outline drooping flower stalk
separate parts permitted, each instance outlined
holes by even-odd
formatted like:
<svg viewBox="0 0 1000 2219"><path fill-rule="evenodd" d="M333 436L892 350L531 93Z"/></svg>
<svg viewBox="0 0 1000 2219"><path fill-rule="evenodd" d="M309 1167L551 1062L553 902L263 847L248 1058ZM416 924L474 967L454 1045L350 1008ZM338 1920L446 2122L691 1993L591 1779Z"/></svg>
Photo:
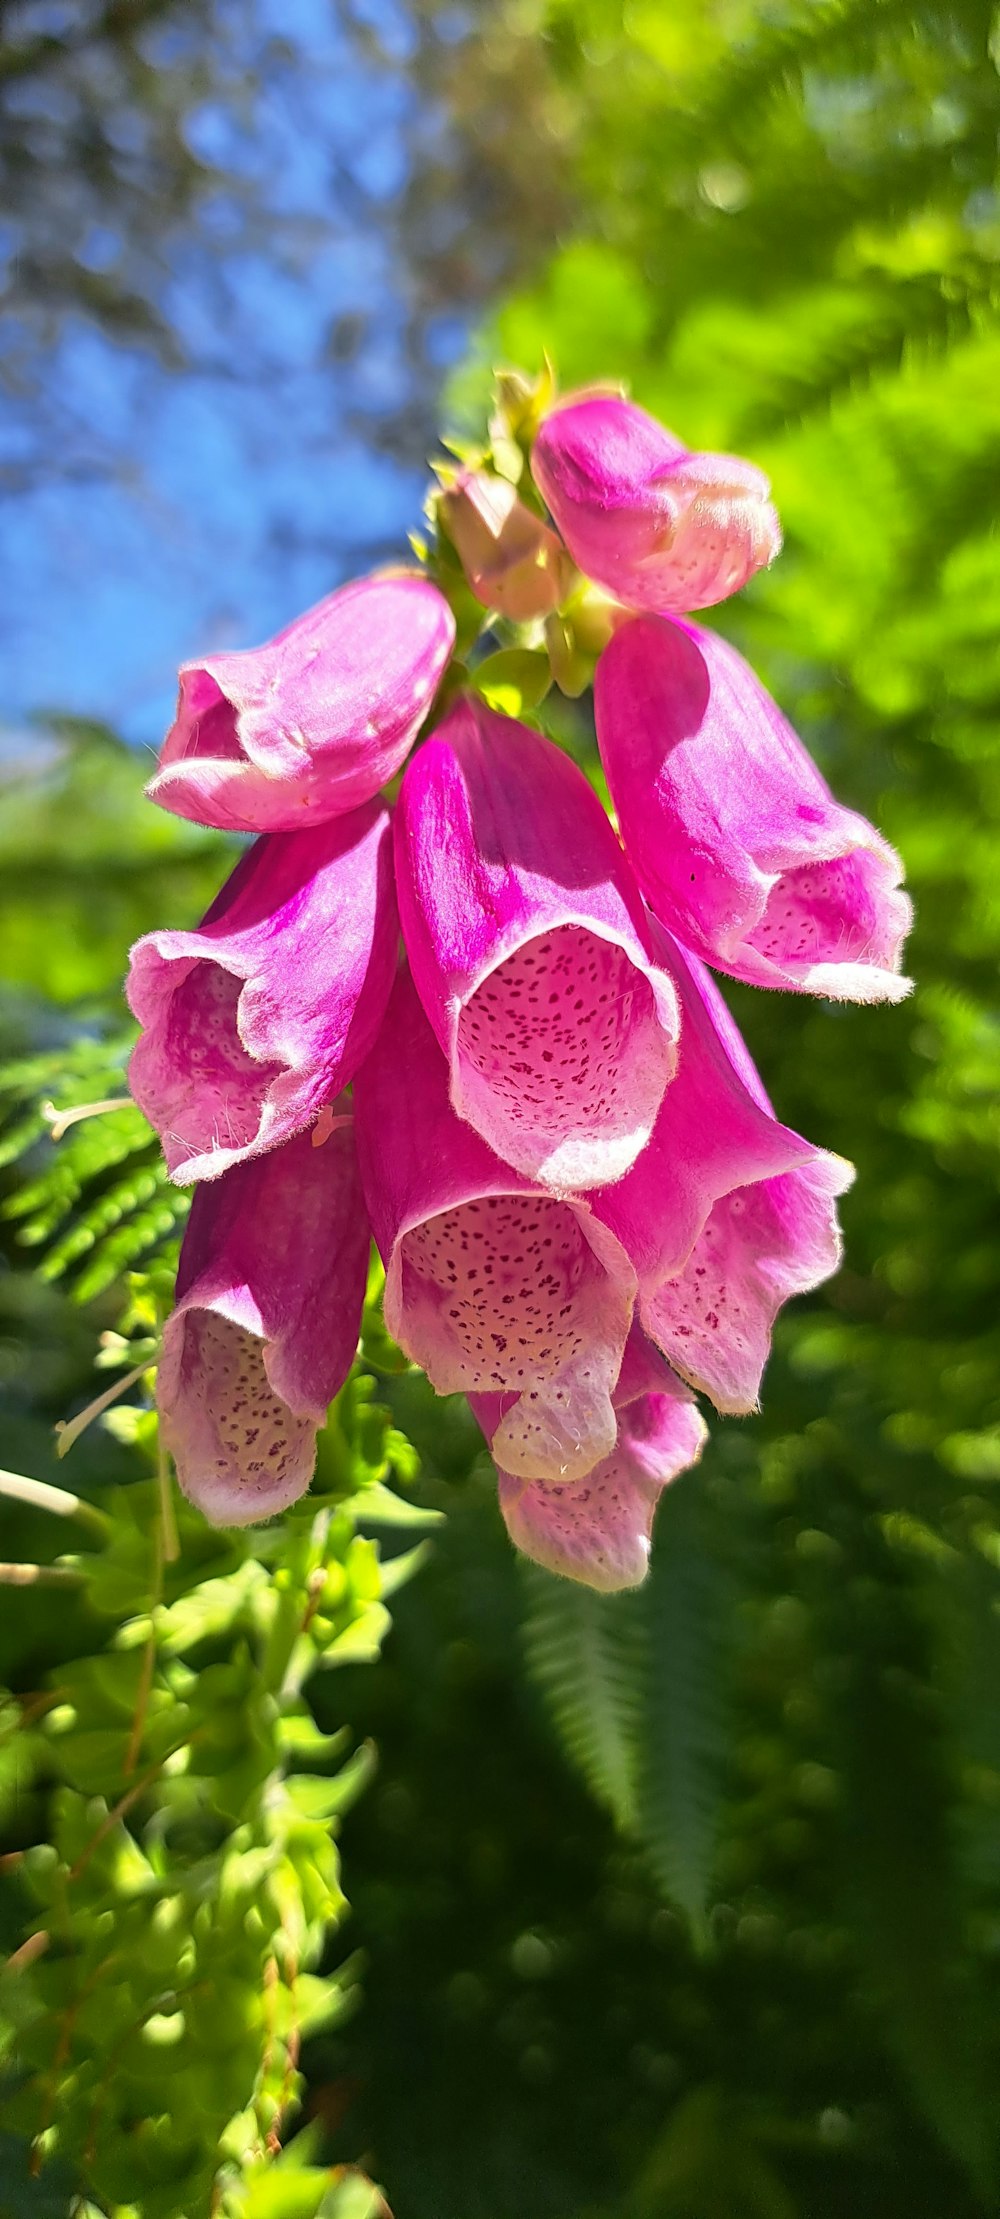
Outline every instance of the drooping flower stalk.
<svg viewBox="0 0 1000 2219"><path fill-rule="evenodd" d="M781 546L766 479L751 462L693 451L614 390L567 397L503 376L498 446L440 471L428 575L398 573L345 586L261 648L188 664L152 797L206 824L262 833L197 930L151 934L134 950L129 998L145 1030L130 1067L133 1093L159 1128L172 1177L198 1180L160 1371L159 1408L183 1488L218 1523L267 1517L309 1486L317 1425L354 1359L370 1224L385 1266L385 1324L438 1393L467 1392L494 1453L502 1513L516 1546L552 1569L610 1591L642 1580L659 1492L698 1458L706 1434L694 1391L729 1413L754 1407L779 1305L830 1276L841 1255L835 1203L851 1168L780 1122L706 964L752 983L859 1000L897 1000L909 909L894 852L865 819L842 806L738 653L687 617L741 589ZM595 671L597 734L617 824L576 762L526 721L551 684L576 697ZM467 658L471 588L499 654L449 666L459 612ZM426 728L394 799L377 797Z"/></svg>

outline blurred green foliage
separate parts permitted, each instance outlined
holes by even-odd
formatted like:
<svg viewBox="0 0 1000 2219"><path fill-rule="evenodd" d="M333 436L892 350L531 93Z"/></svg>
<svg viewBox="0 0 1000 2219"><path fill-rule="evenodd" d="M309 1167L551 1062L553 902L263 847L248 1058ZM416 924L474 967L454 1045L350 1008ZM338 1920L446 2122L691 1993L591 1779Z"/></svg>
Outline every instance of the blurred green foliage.
<svg viewBox="0 0 1000 2219"><path fill-rule="evenodd" d="M423 1459L417 1504L449 1510L429 1564L400 1594L385 1658L312 1678L282 1703L267 1656L267 1613L303 1595L321 1547L365 1612L382 1610L352 1528L363 1495L385 1514L378 1456L341 1412L317 1501L281 1543L223 1544L185 1520L183 1553L154 1610L158 1500L141 1441L86 1435L71 1467L84 1495L130 1479L93 1576L123 1581L101 1619L75 1586L10 1590L2 1668L30 1718L5 1849L29 1854L7 1877L11 1946L50 1926L60 1940L13 1975L15 2052L59 2098L64 2165L28 2179L15 2136L57 2126L22 2087L0 2153L0 2209L64 2215L82 2177L94 2211L200 2219L224 2133L226 2219L316 2211L361 2219L377 2173L402 2219L966 2219L997 2209L1000 1944L1000 998L998 988L1000 325L998 321L1000 33L994 7L969 0L536 0L478 14L447 86L463 128L524 79L545 195L574 218L497 318L452 389L455 423L478 431L492 359L538 367L547 348L565 385L617 376L688 441L746 451L771 471L788 541L776 569L718 615L795 720L840 795L875 817L904 852L917 902L913 1001L894 1011L834 1008L736 990L731 996L782 1116L857 1162L843 1273L782 1323L759 1420L716 1427L704 1464L664 1499L647 1590L604 1601L513 1566L468 1413L435 1403L370 1329L367 1350L395 1424ZM124 1111L52 1145L28 1102L107 1089L123 1021L116 985L134 931L192 918L221 875L223 844L140 808L136 768L105 734L63 729L43 769L24 769L7 821L0 970L22 988L4 1018L11 1087L8 1252L33 1239L49 1281L0 1280L10 1463L54 1477L49 1423L80 1399L92 1344L54 1274L67 1267L106 1333L117 1327L121 1292L100 1280L108 1239L116 1274L171 1238L146 1136ZM381 1760L345 1831L353 1932L367 1956L363 2006L345 2030L346 1979L317 1992L277 1949L273 1862L295 1865L304 1964L341 1901L323 1815L340 1792L314 1742L346 1724ZM115 1818L137 1729L150 1765L167 1699L185 1707L186 1767ZM280 2164L267 2162L268 2102L280 2102L299 2013L310 2126ZM38 1509L5 1505L4 1553L48 1562L60 1537ZM107 1967L108 2007L77 2023L66 1999ZM202 1979L226 1997L225 2032L181 1991ZM125 2007L107 1918L130 1958ZM160 1918L185 1937L162 1970ZM117 1680L153 1656L147 1695ZM509 152L524 202L524 132Z"/></svg>

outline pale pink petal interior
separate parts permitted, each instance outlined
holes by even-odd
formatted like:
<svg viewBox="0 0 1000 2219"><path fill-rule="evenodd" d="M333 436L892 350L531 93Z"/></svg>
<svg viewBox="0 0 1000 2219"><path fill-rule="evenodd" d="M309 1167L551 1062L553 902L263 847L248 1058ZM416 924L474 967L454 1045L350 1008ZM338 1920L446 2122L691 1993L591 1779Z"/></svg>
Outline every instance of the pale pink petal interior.
<svg viewBox="0 0 1000 2219"><path fill-rule="evenodd" d="M546 1568L606 1592L639 1585L647 1571L652 1523L660 1487L635 1470L626 1452L616 1449L583 1478L562 1485L535 1481L526 1484L498 1470L499 1502L512 1541L523 1553Z"/></svg>
<svg viewBox="0 0 1000 2219"><path fill-rule="evenodd" d="M170 1069L185 1076L184 1103L175 1109L172 1133L164 1138L180 1138L196 1150L242 1148L255 1139L267 1090L282 1068L278 1063L257 1061L250 1056L239 1037L236 1014L244 981L206 959L195 962L170 997L165 1054Z"/></svg>
<svg viewBox="0 0 1000 2219"><path fill-rule="evenodd" d="M658 1393L645 1394L618 1416L619 1436L616 1446L584 1477L560 1485L535 1480L527 1485L498 1466L499 1503L513 1541L524 1553L551 1570L607 1592L639 1584L646 1574L654 1512L664 1484L698 1460L707 1433L694 1402Z"/></svg>
<svg viewBox="0 0 1000 2219"><path fill-rule="evenodd" d="M270 1386L264 1366L262 1343L256 1335L209 1310L192 1309L183 1319L184 1343L163 1425L183 1491L217 1523L240 1525L266 1518L292 1503L309 1485L314 1465L316 1425L313 1418L295 1414Z"/></svg>
<svg viewBox="0 0 1000 2219"><path fill-rule="evenodd" d="M859 850L840 858L803 865L781 874L770 892L762 918L747 936L747 944L778 966L860 962L892 967L896 960L899 939L908 919L908 903L895 903L885 890L885 863L867 851Z"/></svg>
<svg viewBox="0 0 1000 2219"><path fill-rule="evenodd" d="M603 1291L604 1274L570 1205L544 1196L499 1195L472 1201L427 1220L404 1237L402 1263L403 1295L411 1352L425 1365L439 1391L521 1389L549 1380L586 1347L595 1301Z"/></svg>
<svg viewBox="0 0 1000 2219"><path fill-rule="evenodd" d="M747 1225L749 1190L739 1191L717 1202L683 1272L663 1284L644 1308L644 1325L682 1376L711 1395L717 1406L729 1412L753 1409L769 1347L770 1329L777 1303L760 1283L755 1270L757 1259Z"/></svg>
<svg viewBox="0 0 1000 2219"><path fill-rule="evenodd" d="M659 1021L651 986L621 947L580 926L565 924L526 942L495 968L470 999L460 1017L457 1047L461 1100L456 1104L504 1159L555 1184L581 1188L619 1177L632 1164L652 1129L673 1062L673 1046Z"/></svg>
<svg viewBox="0 0 1000 2219"><path fill-rule="evenodd" d="M836 1270L840 1255L840 1235L829 1175L802 1170L743 1188L717 1202L682 1274L663 1283L644 1307L642 1322L678 1372L708 1394L723 1413L742 1414L755 1408L770 1345L771 1328L780 1305L792 1295L817 1287Z"/></svg>
<svg viewBox="0 0 1000 2219"><path fill-rule="evenodd" d="M181 673L181 697L178 718L162 750L161 763L176 762L194 755L220 760L245 760L237 732L235 711L214 678L205 670L193 669Z"/></svg>

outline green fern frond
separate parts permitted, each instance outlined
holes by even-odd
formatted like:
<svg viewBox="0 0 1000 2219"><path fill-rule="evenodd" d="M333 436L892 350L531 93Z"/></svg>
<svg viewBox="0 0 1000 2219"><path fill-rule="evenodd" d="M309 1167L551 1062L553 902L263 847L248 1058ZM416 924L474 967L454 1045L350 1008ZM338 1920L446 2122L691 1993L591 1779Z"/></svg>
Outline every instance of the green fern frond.
<svg viewBox="0 0 1000 2219"><path fill-rule="evenodd" d="M76 1300L89 1301L126 1272L170 1253L190 1200L170 1185L155 1136L144 1117L125 1093L124 1066L132 1035L119 1034L103 1039L85 1038L0 1067L0 1168L28 1160L31 1172L4 1199L0 1213L12 1225L17 1246L37 1250L37 1275L47 1281L65 1279ZM53 1112L62 1114L96 1100L120 1097L121 1106L71 1125L58 1141L52 1137Z"/></svg>
<svg viewBox="0 0 1000 2219"><path fill-rule="evenodd" d="M727 1701L732 1615L732 1582L703 1539L698 1486L681 1482L668 1489L660 1510L650 1576L640 1592L605 1596L529 1567L525 1573L529 1602L524 1632L528 1665L570 1759L619 1825L641 1843L665 1892L700 1930L704 1923L723 1812L729 1740Z"/></svg>
<svg viewBox="0 0 1000 2219"><path fill-rule="evenodd" d="M528 1565L523 1568L529 1602L524 1631L529 1670L541 1691L568 1754L598 1800L606 1805L622 1829L634 1825L636 1809L636 1759L643 1699L645 1628L635 1595L604 1596Z"/></svg>
<svg viewBox="0 0 1000 2219"><path fill-rule="evenodd" d="M700 1475L678 1481L666 1490L659 1512L650 1575L641 1596L646 1626L645 1681L639 1761L638 1829L664 1891L686 1912L696 1932L703 1926L721 1829L730 1743L728 1689L732 1642L733 1600L731 1576L709 1549L704 1538Z"/></svg>

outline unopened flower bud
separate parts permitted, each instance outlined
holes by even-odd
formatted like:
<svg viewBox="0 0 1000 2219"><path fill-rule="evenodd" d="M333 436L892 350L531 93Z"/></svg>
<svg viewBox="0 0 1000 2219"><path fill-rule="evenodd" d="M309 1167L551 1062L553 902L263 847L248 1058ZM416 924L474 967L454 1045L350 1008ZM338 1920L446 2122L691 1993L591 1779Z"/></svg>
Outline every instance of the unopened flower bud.
<svg viewBox="0 0 1000 2219"><path fill-rule="evenodd" d="M440 497L440 509L472 592L483 605L517 622L527 622L547 615L566 594L573 568L556 534L521 501L514 487L506 479L466 469Z"/></svg>

